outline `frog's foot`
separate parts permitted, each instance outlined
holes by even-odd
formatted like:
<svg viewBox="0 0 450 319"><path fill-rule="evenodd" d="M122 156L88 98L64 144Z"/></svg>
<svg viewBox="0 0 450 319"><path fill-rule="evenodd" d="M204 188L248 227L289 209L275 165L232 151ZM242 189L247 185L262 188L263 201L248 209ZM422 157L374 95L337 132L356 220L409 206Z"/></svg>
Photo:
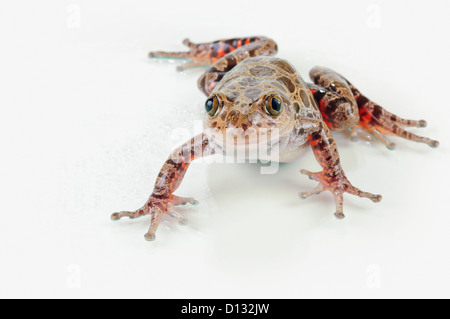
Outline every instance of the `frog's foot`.
<svg viewBox="0 0 450 319"><path fill-rule="evenodd" d="M173 205L176 206L185 205L188 203L192 204L193 205L198 205L199 203L198 201L191 197L181 197L173 195L172 194L173 198Z"/></svg>
<svg viewBox="0 0 450 319"><path fill-rule="evenodd" d="M356 126L351 129L350 138L350 140L353 142L355 142L359 140L358 134L358 130L357 126Z"/></svg>
<svg viewBox="0 0 450 319"><path fill-rule="evenodd" d="M188 39L185 39L182 43L189 47L189 51L172 52L158 51L150 52L149 55L150 58L161 58L176 59L189 60L184 63L178 66L177 67L177 71L183 71L187 69L202 66L206 66L211 64L212 62L211 58L208 53L209 48L207 46L200 44L196 44L192 42Z"/></svg>
<svg viewBox="0 0 450 319"><path fill-rule="evenodd" d="M325 191L325 187L324 189L321 185L319 185L311 191L307 192L300 192L299 195L300 198L305 199L311 196L312 195L317 195L324 191Z"/></svg>
<svg viewBox="0 0 450 319"><path fill-rule="evenodd" d="M388 137L384 134L379 131L376 127L370 124L364 124L364 126L360 126L363 130L362 134L365 134L365 138L367 139L374 138L386 146L389 150L393 150L396 148L396 144L390 141Z"/></svg>
<svg viewBox="0 0 450 319"><path fill-rule="evenodd" d="M439 146L439 142L426 137L419 136L407 131L402 127L426 127L427 125L426 120L419 120L419 121L403 119L387 111L380 106L370 101L360 107L360 119L359 126L365 130L369 134L383 143L387 148L392 149L396 147L384 134L384 133L401 137L408 140L426 144L434 148Z"/></svg>
<svg viewBox="0 0 450 319"><path fill-rule="evenodd" d="M148 231L144 236L146 240L151 241L155 239L155 234L160 222L162 215L165 213L178 219L181 225L187 224L185 218L175 210L174 206L181 205L185 205L186 203L197 204L199 203L193 198L185 198L172 195L168 197L163 197L152 195L143 207L135 211L123 211L112 214L111 219L117 221L124 217L129 217L131 220L145 215L151 215L151 225Z"/></svg>
<svg viewBox="0 0 450 319"><path fill-rule="evenodd" d="M324 172L318 172L314 173L307 170L301 170L300 173L307 175L310 179L315 180L319 182L319 184L313 191L300 193L300 197L306 198L314 194L318 194L326 190L330 191L334 195L336 207L335 217L342 220L345 216L343 212L343 194L346 192L360 197L364 197L369 199L375 202L381 201L382 197L381 195L376 195L366 192L362 191L351 184L346 177L344 173L342 173L332 176L330 176Z"/></svg>

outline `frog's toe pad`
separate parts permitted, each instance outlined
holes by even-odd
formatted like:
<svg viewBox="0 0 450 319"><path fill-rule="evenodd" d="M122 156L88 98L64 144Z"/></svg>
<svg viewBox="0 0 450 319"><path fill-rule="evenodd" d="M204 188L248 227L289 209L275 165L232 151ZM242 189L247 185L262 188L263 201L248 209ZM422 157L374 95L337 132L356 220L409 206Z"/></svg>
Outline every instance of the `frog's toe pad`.
<svg viewBox="0 0 450 319"><path fill-rule="evenodd" d="M315 188L311 191L307 192L301 192L298 194L301 199L306 199L312 195L317 195L324 191L325 189L319 185L319 186Z"/></svg>
<svg viewBox="0 0 450 319"><path fill-rule="evenodd" d="M111 220L116 221L117 221L124 217L127 217L131 219L135 219L143 216L150 213L150 210L148 209L141 208L141 209L134 211L124 211L113 213L111 216Z"/></svg>
<svg viewBox="0 0 450 319"><path fill-rule="evenodd" d="M345 216L341 211L341 213L337 212L333 215L337 218L335 219L342 220L346 217Z"/></svg>
<svg viewBox="0 0 450 319"><path fill-rule="evenodd" d="M187 205L185 204L189 203L192 205L198 205L199 203L197 200L191 197L181 197L173 195L173 205L176 206Z"/></svg>
<svg viewBox="0 0 450 319"><path fill-rule="evenodd" d="M154 241L156 238L155 234L153 234L149 232L148 234L147 232L144 236L145 240L148 241Z"/></svg>
<svg viewBox="0 0 450 319"><path fill-rule="evenodd" d="M308 170L303 169L299 171L301 172L300 173L304 175L306 175L312 180L319 181L320 179L319 175L321 172L316 173L308 171Z"/></svg>

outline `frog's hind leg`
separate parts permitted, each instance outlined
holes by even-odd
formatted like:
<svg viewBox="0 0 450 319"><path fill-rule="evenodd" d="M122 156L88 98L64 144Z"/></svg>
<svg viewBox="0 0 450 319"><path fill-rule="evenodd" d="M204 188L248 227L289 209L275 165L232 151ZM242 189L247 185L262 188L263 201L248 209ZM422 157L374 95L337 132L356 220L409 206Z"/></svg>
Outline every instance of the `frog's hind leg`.
<svg viewBox="0 0 450 319"><path fill-rule="evenodd" d="M404 127L426 127L428 123L424 120L414 120L404 119L394 114L389 112L379 105L370 100L366 97L352 84L347 80L346 80L353 94L358 106L360 118L359 126L386 145L386 148L393 149L395 146L384 134L398 136L411 141L423 143L435 148L439 146L439 142L426 137L420 136L405 130ZM373 134L375 132L378 134Z"/></svg>
<svg viewBox="0 0 450 319"><path fill-rule="evenodd" d="M235 39L229 40L233 45L237 45L239 47L231 51L212 64L199 79L198 84L199 88L205 95L209 96L216 86L227 73L244 60L251 57L264 56L271 56L276 54L277 50L277 44L272 40L264 37L260 37L251 42L250 39L241 40Z"/></svg>
<svg viewBox="0 0 450 319"><path fill-rule="evenodd" d="M365 129L370 134L385 144L390 149L394 149L393 144L388 140L384 134L399 136L399 137L416 142L423 143L435 148L439 146L439 142L426 137L420 136L405 130L404 127L424 127L428 124L423 120L416 121L414 120L407 120L399 117L387 111L380 106L369 100L356 90L355 98L358 104L360 116L360 121L359 126ZM372 134L376 131L378 135Z"/></svg>
<svg viewBox="0 0 450 319"><path fill-rule="evenodd" d="M427 126L427 122L424 120L413 120L405 119L401 118L396 115L391 113L384 109L380 107L381 109L382 114L383 118L388 119L392 122L400 125L406 127L414 127L423 128Z"/></svg>
<svg viewBox="0 0 450 319"><path fill-rule="evenodd" d="M394 149L396 145L388 139L387 135L395 135L413 141L426 144L432 147L437 147L440 142L405 131L404 127L424 127L428 124L423 120L418 121L414 120L404 119L396 115L391 113L362 95L359 90L341 75L334 71L323 67L315 67L310 72L310 77L315 83L309 87L321 111L324 120L331 129L351 129L351 140L357 140L357 132L358 128L362 128L369 137L374 137L390 149ZM355 115L349 118L346 114L350 114Z"/></svg>
<svg viewBox="0 0 450 319"><path fill-rule="evenodd" d="M190 60L187 62L177 67L178 72L194 67L211 65L231 52L249 44L267 39L264 37L248 37L246 38L240 38L226 39L205 43L196 43L192 42L188 39L186 39L182 42L189 48L189 51L175 52L156 51L148 53L150 58L162 58L181 59Z"/></svg>
<svg viewBox="0 0 450 319"><path fill-rule="evenodd" d="M369 123L363 123L365 124L360 124L360 127L364 128L364 129L366 133L366 138L374 137L372 138L374 138L383 144L390 150L394 150L396 147L395 143L391 142L388 138L375 127ZM354 133L354 140L357 140L357 129L356 126L352 132L353 135Z"/></svg>

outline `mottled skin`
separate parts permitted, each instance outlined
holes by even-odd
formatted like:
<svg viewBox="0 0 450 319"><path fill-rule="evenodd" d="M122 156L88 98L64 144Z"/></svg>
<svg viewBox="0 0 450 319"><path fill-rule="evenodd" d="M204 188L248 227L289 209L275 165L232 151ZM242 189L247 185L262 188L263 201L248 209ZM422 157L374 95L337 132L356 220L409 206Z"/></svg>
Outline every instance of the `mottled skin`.
<svg viewBox="0 0 450 319"><path fill-rule="evenodd" d="M195 137L175 150L164 164L157 178L153 192L144 206L137 211L116 213L111 216L114 221L124 217L136 218L148 214L152 217L150 229L144 237L148 240L153 240L162 215L167 213L183 222L183 217L175 211L174 206L189 203L197 203L194 199L179 197L173 194L179 186L192 160L217 153L227 154L230 146L249 147L253 145L251 136L265 136L269 141L276 135L280 161L291 161L299 157L304 146L309 144L322 168L320 172L314 173L304 170L300 171L320 183L313 191L300 193L302 198L328 190L334 195L336 206L335 217L343 218L343 196L345 192L370 199L375 202L381 201L381 196L361 191L350 183L341 167L338 151L330 129L352 129L364 125L378 127L385 115L398 124L422 126L423 122L417 122L402 120L383 110L382 115L376 112L378 107L363 97L350 83L333 71L323 68L315 68L310 72L315 84L306 84L294 68L286 61L272 56L277 52L277 45L273 40L263 37L251 37L215 41L210 43L195 44L187 40L183 41L189 48L189 52L151 52L150 57L184 58L192 60L177 68L181 70L198 65L211 65L198 81L199 89L208 96L208 101L216 107L206 115L205 132ZM280 101L282 107L275 114L269 111L272 100ZM393 133L399 132L396 126L390 126ZM368 121L364 112L372 116Z"/></svg>

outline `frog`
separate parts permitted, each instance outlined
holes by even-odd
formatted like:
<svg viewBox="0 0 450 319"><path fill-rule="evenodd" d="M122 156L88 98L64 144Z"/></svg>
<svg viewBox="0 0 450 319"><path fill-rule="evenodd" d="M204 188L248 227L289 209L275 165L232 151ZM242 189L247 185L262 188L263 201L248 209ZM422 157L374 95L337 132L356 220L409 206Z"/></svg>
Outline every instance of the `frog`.
<svg viewBox="0 0 450 319"><path fill-rule="evenodd" d="M291 63L275 56L278 50L277 42L265 36L253 36L225 39L203 43L194 43L187 39L183 41L189 50L177 52L153 51L149 53L149 58L185 59L185 63L178 66L176 70L181 71L202 66L208 67L198 80L198 87L206 95L204 131L175 149L163 165L157 177L153 191L143 206L135 211L122 211L112 214L111 219L116 221L126 217L133 219L147 215L151 216L150 226L144 238L149 241L156 239L156 232L164 214L174 217L182 224L186 223L184 216L176 210L176 206L190 204L197 205L198 201L191 197L182 197L174 194L180 185L192 161L206 156L235 154L236 148L268 147L280 162L292 162L300 158L309 145L322 170L316 173L302 168L300 172L319 184L311 190L300 192L299 197L304 199L326 191L332 192L335 203L335 217L341 219L345 218L343 207L344 193L366 198L376 203L381 201L382 196L364 191L352 185L342 168L338 150L332 131L350 131L351 140L358 140L358 134L362 131L374 137L391 150L396 146L385 136L389 134L437 147L439 142L407 132L405 127L426 127L426 121L406 120L391 113L362 95L358 89L339 73L324 67L315 67L309 72L312 82L305 82Z"/></svg>

